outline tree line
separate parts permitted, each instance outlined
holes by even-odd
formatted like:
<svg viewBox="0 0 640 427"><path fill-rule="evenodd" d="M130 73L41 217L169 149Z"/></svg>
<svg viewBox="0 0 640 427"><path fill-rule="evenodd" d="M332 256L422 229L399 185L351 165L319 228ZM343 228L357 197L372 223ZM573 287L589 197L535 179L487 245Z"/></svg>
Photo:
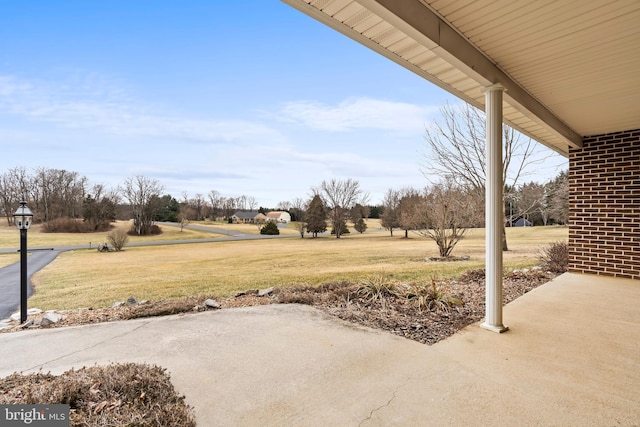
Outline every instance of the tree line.
<svg viewBox="0 0 640 427"><path fill-rule="evenodd" d="M13 168L0 175L0 194L3 210L9 224L13 222L12 211L19 201L25 198L34 213L35 220L44 223L46 231L91 231L108 230L116 219L132 219L132 234L147 235L160 232L157 221L182 222L205 219L228 220L238 210L255 210L258 206L255 197L224 197L213 189L208 195L208 200L200 193L189 199L185 192L181 202L164 193L164 186L158 181L141 175L128 178L115 190L108 191L101 185L88 186L88 179L75 172L55 169L37 168L29 175L24 168ZM355 230L361 233L368 229L365 219L370 217L372 210L379 214L382 226L393 236L394 230L403 230L406 238L410 232L436 241L442 257L449 257L454 247L470 228L484 227L484 197L474 186L446 179L419 190L411 187L387 190L381 205L372 207L367 205L368 195L361 187L359 181L351 179L323 181L319 186L311 188L311 197L307 200L299 198L277 204L276 209L290 212L301 237L310 234L315 237L331 228L331 232L337 239L350 232L346 223L351 220ZM566 223L568 214L568 179L566 171L545 185L532 182L516 187L508 186L505 199L505 225L513 225L514 218L526 219L534 224Z"/></svg>
<svg viewBox="0 0 640 427"><path fill-rule="evenodd" d="M362 232L367 228L364 220L375 212L387 230L402 229L407 237L410 230L435 240L441 249L442 256L447 256L468 228L484 226L485 165L484 160L484 113L466 104L459 106L443 106L439 118L425 132L426 153L421 168L430 185L424 188L389 189L381 206L367 206L368 197L357 180L328 180L311 189L310 199L297 198L278 204L275 209L290 212L302 236L306 233L317 234L326 231L327 221L337 239L348 231L347 220L351 219L356 230ZM184 222L206 218L228 220L237 210L268 211L251 196L224 197L214 189L206 195L199 193L190 198L185 191L180 201L164 193L164 187L156 180L142 176L129 177L116 190L107 190L102 184L89 187L87 178L75 172L41 167L30 173L23 167L15 167L0 175L0 207L11 225L13 210L23 198L28 202L37 222L43 222L50 231L55 231L58 223L79 227L77 219L83 218L83 232L108 228L114 219L132 219L132 229L135 234L152 234L158 230L154 223L160 221ZM566 223L568 215L568 181L566 171L547 184L520 183L528 167L545 161L544 157L536 156L536 144L504 124L503 129L503 162L504 206L503 249L508 250L505 228L521 220L533 224Z"/></svg>
<svg viewBox="0 0 640 427"><path fill-rule="evenodd" d="M178 201L172 195L164 194L165 188L158 180L142 176L127 177L122 184L113 190L101 184L90 185L87 177L73 171L51 168L39 167L29 171L24 167L14 167L0 174L0 213L5 216L8 225L13 225L13 214L21 200L25 200L34 214L34 221L44 224L44 231L69 231L86 232L107 230L116 219L133 220L132 228L137 235L152 234L158 230L153 223L160 221L200 220L206 218L229 217L237 210L253 209L257 206L256 199L250 196L222 197L219 192L212 190L209 194L209 204L201 193L189 198L183 192L183 201Z"/></svg>

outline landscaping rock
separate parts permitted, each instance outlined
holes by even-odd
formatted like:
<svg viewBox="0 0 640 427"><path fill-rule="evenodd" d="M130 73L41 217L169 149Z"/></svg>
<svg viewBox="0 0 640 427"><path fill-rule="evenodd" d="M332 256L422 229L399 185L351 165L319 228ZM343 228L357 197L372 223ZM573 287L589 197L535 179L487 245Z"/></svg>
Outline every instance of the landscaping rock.
<svg viewBox="0 0 640 427"><path fill-rule="evenodd" d="M58 322L62 319L62 316L52 311L47 311L44 315L40 322L40 326L50 326L48 325L54 324Z"/></svg>
<svg viewBox="0 0 640 427"><path fill-rule="evenodd" d="M32 319L28 319L26 322L20 325L20 328L24 329L27 328L31 327L34 323L34 320Z"/></svg>
<svg viewBox="0 0 640 427"><path fill-rule="evenodd" d="M257 289L250 289L243 291L236 294L235 293L235 297L239 297L247 295L258 294L259 290Z"/></svg>
<svg viewBox="0 0 640 427"><path fill-rule="evenodd" d="M221 308L221 304L216 301L212 299L206 299L204 303L206 307L215 309L219 309Z"/></svg>
<svg viewBox="0 0 640 427"><path fill-rule="evenodd" d="M27 309L27 316L32 315L34 315L42 313L42 310L37 308ZM10 316L10 319L14 321L18 321L20 320L21 312L17 311Z"/></svg>
<svg viewBox="0 0 640 427"><path fill-rule="evenodd" d="M117 308L123 306L125 303L121 301L117 302L115 302L112 307L115 308Z"/></svg>
<svg viewBox="0 0 640 427"><path fill-rule="evenodd" d="M261 297L265 297L270 295L273 293L274 289L273 287L271 287L261 290L258 291L258 296Z"/></svg>
<svg viewBox="0 0 640 427"><path fill-rule="evenodd" d="M138 301L135 297L131 296L126 300L126 305L129 306L134 306L138 305Z"/></svg>

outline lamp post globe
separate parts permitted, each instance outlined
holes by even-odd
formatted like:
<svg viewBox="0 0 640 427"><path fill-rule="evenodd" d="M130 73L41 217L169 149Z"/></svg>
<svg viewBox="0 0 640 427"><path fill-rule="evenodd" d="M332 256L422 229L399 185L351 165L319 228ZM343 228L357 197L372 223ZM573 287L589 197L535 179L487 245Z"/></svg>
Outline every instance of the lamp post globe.
<svg viewBox="0 0 640 427"><path fill-rule="evenodd" d="M31 226L33 218L33 214L30 209L26 206L26 201L20 201L20 206L13 215L16 227L20 230L20 287L21 285L20 320L23 324L27 319L27 231Z"/></svg>

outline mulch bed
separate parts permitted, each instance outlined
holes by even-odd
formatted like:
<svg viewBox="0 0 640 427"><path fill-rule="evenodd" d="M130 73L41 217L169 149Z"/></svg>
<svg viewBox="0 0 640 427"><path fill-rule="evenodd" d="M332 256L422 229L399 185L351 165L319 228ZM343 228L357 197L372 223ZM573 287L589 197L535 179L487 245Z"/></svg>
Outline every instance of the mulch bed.
<svg viewBox="0 0 640 427"><path fill-rule="evenodd" d="M485 270L470 270L454 281L419 284L408 284L391 282L385 279L370 282L368 288L362 284L343 283L328 283L318 287L300 286L276 288L260 297L257 290L249 290L232 297L215 299L221 309L279 303L298 303L311 305L341 319L385 331L430 345L450 336L462 328L483 318L485 301ZM124 425L147 426L173 425L190 427L195 425L193 411L175 391L164 368L140 364L114 364L103 367L98 366L69 371L59 376L44 373L26 374L15 373L0 380L0 404L24 404L65 403L71 406L70 426L101 426ZM31 316L32 327L47 328L210 310L205 297L190 297L179 299L96 309L82 309L60 312L63 316L59 322L46 326L39 326L43 313ZM503 287L504 304L509 302L557 276L538 268L511 272L504 277ZM427 305L418 296L430 295L432 289L439 297L454 304ZM0 332L22 331L24 327L15 322L13 326Z"/></svg>
<svg viewBox="0 0 640 427"><path fill-rule="evenodd" d="M328 283L318 287L294 286L275 288L269 296L259 297L256 290L245 292L236 297L216 298L222 309L278 303L298 303L310 305L342 319L385 331L430 345L450 336L458 330L483 318L485 307L485 288L484 269L469 270L456 280L436 283L439 289L462 301L462 306L452 306L445 310L429 310L419 307L409 299L395 295L386 295L373 301L358 294L359 284L347 283ZM145 317L211 310L204 303L206 297L200 296L144 303L140 305L61 311L63 318L57 323L42 328L47 328L96 323ZM538 268L531 268L512 272L506 275L503 282L503 295L505 304L557 276ZM16 321L13 326L0 332L14 332L23 329ZM28 317L37 326L43 314L39 314ZM415 284L400 284L398 286L415 286Z"/></svg>
<svg viewBox="0 0 640 427"><path fill-rule="evenodd" d="M68 371L58 376L41 372L26 374L15 373L0 380L0 404L6 405L45 404L70 404L69 425L74 427L121 426L171 426L192 427L196 425L193 409L185 403L184 397L177 394L165 369L151 365L127 363L129 364L114 364L103 367L97 366Z"/></svg>
<svg viewBox="0 0 640 427"><path fill-rule="evenodd" d="M357 286L347 283L328 284L317 288L288 288L278 289L274 296L281 302L291 302L309 304L339 318L373 328L382 330L429 345L433 344L452 335L457 331L485 317L485 277L484 270L471 270L462 275L458 280L436 284L448 294L461 300L462 306L452 306L445 310L428 310L419 307L411 300L393 295L388 295L372 302L358 295ZM512 272L505 276L503 282L503 296L505 304L558 276L537 268Z"/></svg>

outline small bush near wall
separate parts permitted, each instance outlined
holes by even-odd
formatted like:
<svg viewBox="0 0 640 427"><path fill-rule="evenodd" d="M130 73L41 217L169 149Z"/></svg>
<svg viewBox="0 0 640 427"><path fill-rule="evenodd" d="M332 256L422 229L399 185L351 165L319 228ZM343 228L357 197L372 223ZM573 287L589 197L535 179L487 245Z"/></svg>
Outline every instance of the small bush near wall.
<svg viewBox="0 0 640 427"><path fill-rule="evenodd" d="M565 242L555 242L543 248L539 258L542 268L553 273L563 273L567 271L569 258L568 253L568 244Z"/></svg>

